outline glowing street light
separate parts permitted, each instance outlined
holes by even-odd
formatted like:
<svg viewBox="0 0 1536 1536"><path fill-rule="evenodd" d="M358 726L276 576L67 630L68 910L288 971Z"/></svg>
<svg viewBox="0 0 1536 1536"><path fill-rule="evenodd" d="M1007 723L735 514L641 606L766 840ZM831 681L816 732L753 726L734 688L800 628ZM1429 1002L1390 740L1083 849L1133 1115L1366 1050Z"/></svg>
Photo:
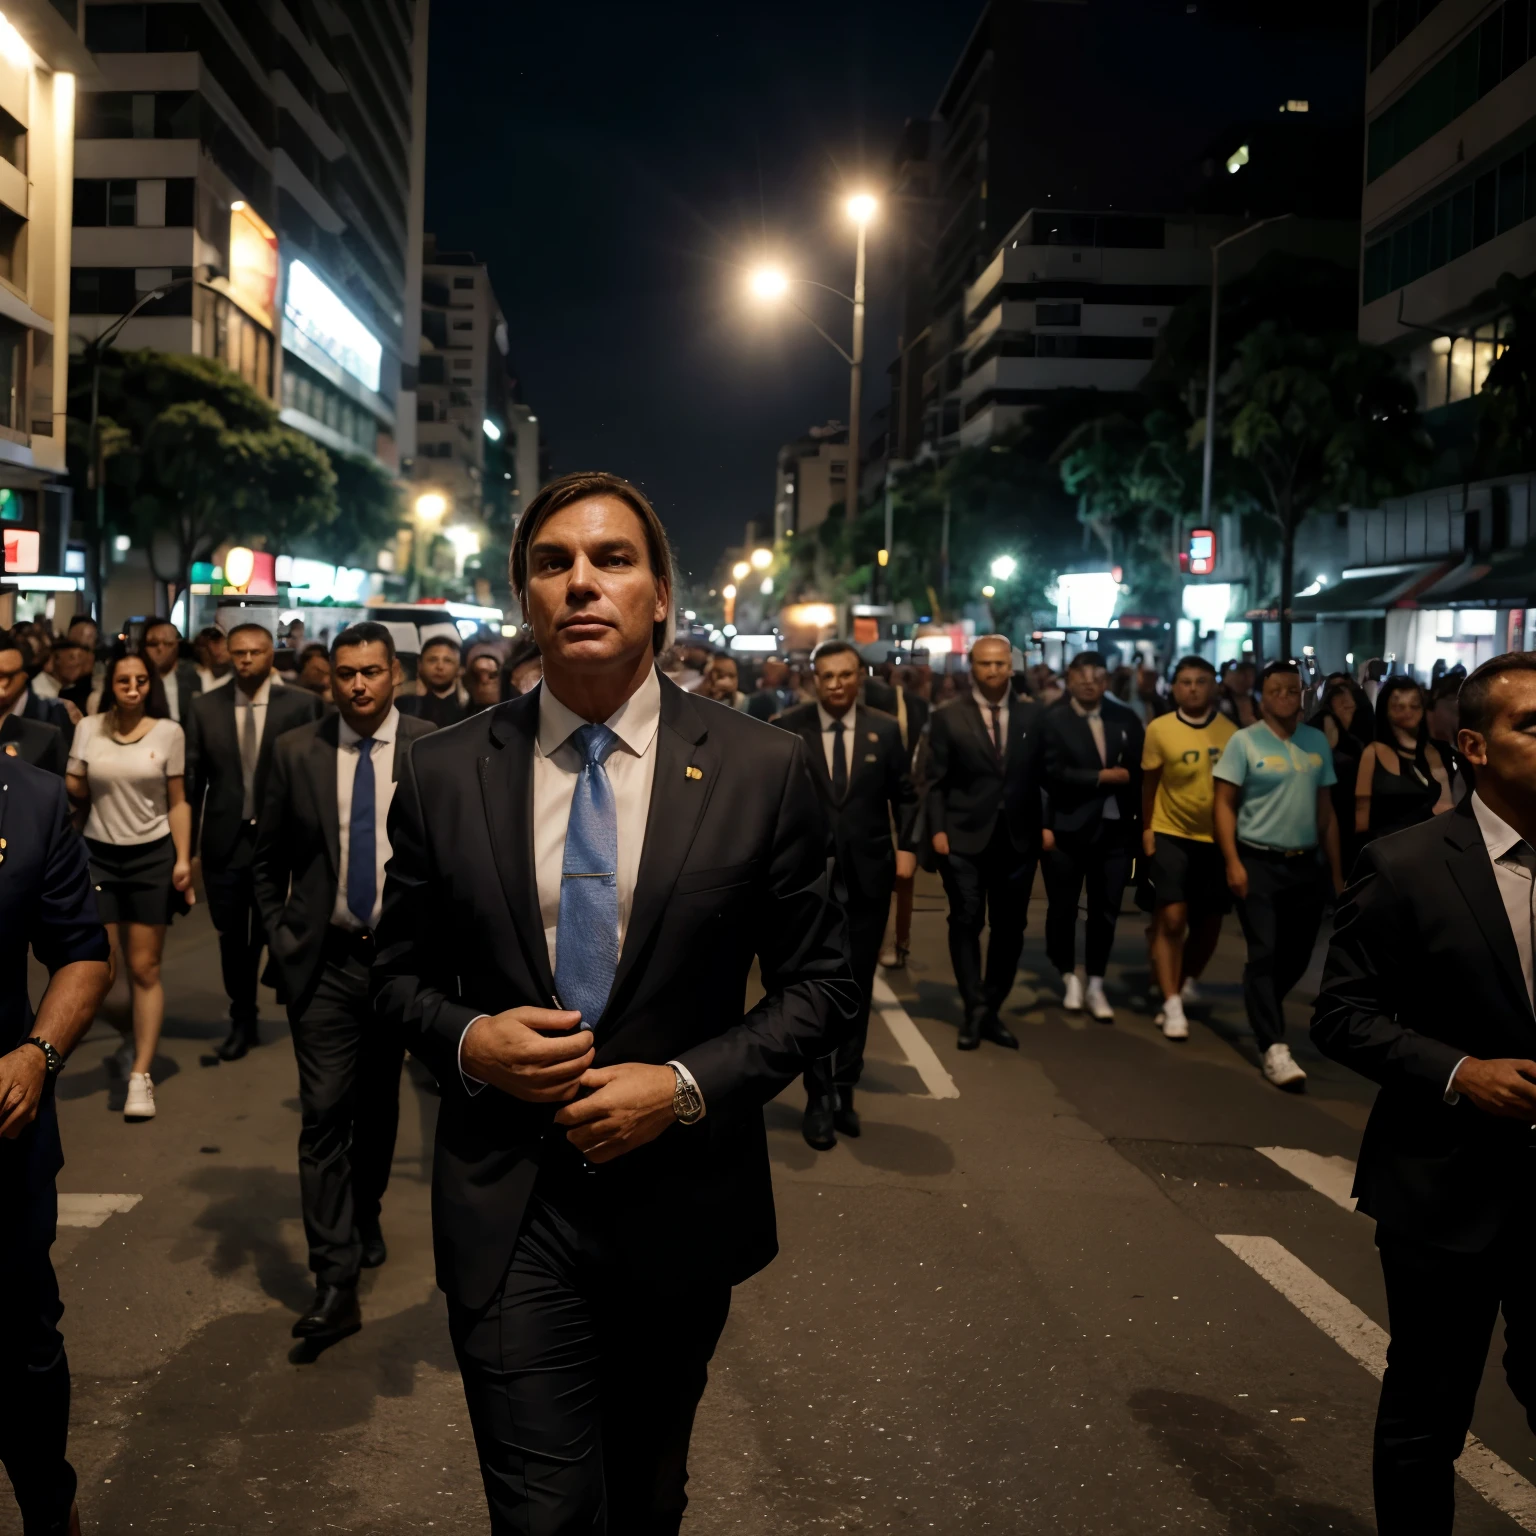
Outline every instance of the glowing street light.
<svg viewBox="0 0 1536 1536"><path fill-rule="evenodd" d="M254 556L252 550L243 546L236 546L228 550L224 562L224 578L226 586L241 591L245 590L252 578L254 567Z"/></svg>
<svg viewBox="0 0 1536 1536"><path fill-rule="evenodd" d="M727 584L722 590L722 596L728 601L733 601L737 595L737 590L734 584Z"/></svg>
<svg viewBox="0 0 1536 1536"><path fill-rule="evenodd" d="M772 564L773 554L770 548L760 547L751 551L750 562L752 568L760 571L768 568Z"/></svg>
<svg viewBox="0 0 1536 1536"><path fill-rule="evenodd" d="M990 599L994 597L996 593L996 586L989 584L981 587L981 593L983 597Z"/></svg>
<svg viewBox="0 0 1536 1536"><path fill-rule="evenodd" d="M850 197L846 205L847 214L855 222L862 225L868 222L874 215L878 207L877 198L867 193L861 193Z"/></svg>
<svg viewBox="0 0 1536 1536"><path fill-rule="evenodd" d="M755 270L750 276L749 287L754 296L762 300L775 300L784 296L788 288L788 278L781 269L764 267Z"/></svg>
<svg viewBox="0 0 1536 1536"><path fill-rule="evenodd" d="M447 500L442 494L435 492L425 492L417 497L414 504L416 515L425 522L438 522L447 512Z"/></svg>
<svg viewBox="0 0 1536 1536"><path fill-rule="evenodd" d="M732 568L732 576L738 582L745 580L751 574L752 566L746 561L737 561Z"/></svg>
<svg viewBox="0 0 1536 1536"><path fill-rule="evenodd" d="M1017 570L1017 561L1010 555L1002 555L995 558L990 565L990 571L993 577L998 580L1005 581L1011 578Z"/></svg>

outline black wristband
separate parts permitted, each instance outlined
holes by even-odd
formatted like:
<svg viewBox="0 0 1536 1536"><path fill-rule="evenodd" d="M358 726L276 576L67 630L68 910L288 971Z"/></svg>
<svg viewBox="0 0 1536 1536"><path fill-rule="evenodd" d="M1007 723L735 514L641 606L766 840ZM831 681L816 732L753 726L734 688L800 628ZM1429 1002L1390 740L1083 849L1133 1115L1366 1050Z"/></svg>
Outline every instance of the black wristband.
<svg viewBox="0 0 1536 1536"><path fill-rule="evenodd" d="M42 1051L45 1059L47 1075L51 1078L56 1076L64 1067L64 1058L53 1045L37 1036L28 1037L21 1043L35 1046Z"/></svg>

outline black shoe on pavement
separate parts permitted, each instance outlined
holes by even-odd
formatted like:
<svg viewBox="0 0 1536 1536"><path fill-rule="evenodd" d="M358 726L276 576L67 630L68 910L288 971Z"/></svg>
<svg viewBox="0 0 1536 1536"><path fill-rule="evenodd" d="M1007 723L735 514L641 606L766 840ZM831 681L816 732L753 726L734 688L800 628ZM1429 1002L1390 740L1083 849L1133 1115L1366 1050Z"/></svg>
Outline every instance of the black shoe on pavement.
<svg viewBox="0 0 1536 1536"><path fill-rule="evenodd" d="M216 1049L215 1054L222 1060L227 1062L241 1059L259 1042L256 1023L233 1023L227 1037Z"/></svg>
<svg viewBox="0 0 1536 1536"><path fill-rule="evenodd" d="M380 1267L387 1259L388 1255L386 1243L378 1226L361 1228L360 1235L362 1250L361 1267L370 1269Z"/></svg>
<svg viewBox="0 0 1536 1536"><path fill-rule="evenodd" d="M1017 1050L1020 1044L1014 1034L993 1014L981 1026L982 1037L1002 1047Z"/></svg>
<svg viewBox="0 0 1536 1536"><path fill-rule="evenodd" d="M837 1101L833 1117L834 1129L839 1133L855 1139L861 1135L861 1123L859 1115L853 1107L853 1092L851 1088L844 1087L837 1090Z"/></svg>
<svg viewBox="0 0 1536 1536"><path fill-rule="evenodd" d="M835 1098L821 1098L808 1102L802 1124L802 1134L808 1145L817 1151L829 1150L835 1146L836 1138L834 1128Z"/></svg>
<svg viewBox="0 0 1536 1536"><path fill-rule="evenodd" d="M984 1011L978 1010L968 1015L960 1027L957 1047L962 1050L975 1050L979 1048L986 1019Z"/></svg>
<svg viewBox="0 0 1536 1536"><path fill-rule="evenodd" d="M292 1333L295 1338L333 1341L358 1331L361 1326L360 1310L355 1286L341 1286L319 1283L315 1297L308 1311L293 1325Z"/></svg>

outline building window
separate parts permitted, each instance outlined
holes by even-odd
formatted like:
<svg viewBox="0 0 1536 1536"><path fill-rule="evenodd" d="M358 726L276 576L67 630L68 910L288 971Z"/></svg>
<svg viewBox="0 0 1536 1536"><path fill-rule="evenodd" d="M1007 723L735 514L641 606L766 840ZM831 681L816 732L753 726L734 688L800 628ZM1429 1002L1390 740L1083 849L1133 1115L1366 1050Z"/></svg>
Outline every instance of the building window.
<svg viewBox="0 0 1536 1536"><path fill-rule="evenodd" d="M6 207L0 207L0 275L15 286L24 288L26 284L25 233L27 220Z"/></svg>
<svg viewBox="0 0 1536 1536"><path fill-rule="evenodd" d="M1035 316L1037 325L1056 326L1078 326L1081 322L1081 305L1073 303L1055 303L1037 302Z"/></svg>
<svg viewBox="0 0 1536 1536"><path fill-rule="evenodd" d="M1506 319L1480 327L1469 337L1437 337L1415 357L1412 366L1419 389L1421 409L1431 410L1471 398L1482 390L1494 361L1506 350L1510 321Z"/></svg>
<svg viewBox="0 0 1536 1536"><path fill-rule="evenodd" d="M455 276L453 280L453 287L458 290L473 289L474 285L474 278L471 276Z"/></svg>
<svg viewBox="0 0 1536 1536"><path fill-rule="evenodd" d="M0 108L0 156L25 174L27 167L26 147L27 143L27 130L21 123L4 110Z"/></svg>
<svg viewBox="0 0 1536 1536"><path fill-rule="evenodd" d="M15 433L27 430L23 412L26 388L26 333L24 328L8 320L0 320L0 425Z"/></svg>
<svg viewBox="0 0 1536 1536"><path fill-rule="evenodd" d="M1370 30L1370 68L1374 70L1401 41L1439 4L1439 0L1379 0L1372 8Z"/></svg>
<svg viewBox="0 0 1536 1536"><path fill-rule="evenodd" d="M460 332L469 332L474 330L474 320L466 319L455 319L452 323L452 330Z"/></svg>
<svg viewBox="0 0 1536 1536"><path fill-rule="evenodd" d="M128 179L115 179L108 182L107 199L107 225L112 226L134 226L137 219L137 181Z"/></svg>
<svg viewBox="0 0 1536 1536"><path fill-rule="evenodd" d="M165 224L169 227L192 227L195 223L195 193L196 183L194 178L176 178L165 181Z"/></svg>

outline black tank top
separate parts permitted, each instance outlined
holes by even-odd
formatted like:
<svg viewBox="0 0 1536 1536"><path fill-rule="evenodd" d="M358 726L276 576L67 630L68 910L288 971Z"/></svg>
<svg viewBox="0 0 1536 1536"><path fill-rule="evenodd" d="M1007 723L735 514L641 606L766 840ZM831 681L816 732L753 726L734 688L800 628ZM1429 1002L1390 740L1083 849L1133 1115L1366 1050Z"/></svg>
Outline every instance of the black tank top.
<svg viewBox="0 0 1536 1536"><path fill-rule="evenodd" d="M1385 744L1379 744L1373 772L1369 832L1371 839L1429 820L1441 793L1441 786L1431 772L1425 751L1421 747L1413 756L1397 751L1400 771L1395 774L1382 765L1380 749L1397 750Z"/></svg>

